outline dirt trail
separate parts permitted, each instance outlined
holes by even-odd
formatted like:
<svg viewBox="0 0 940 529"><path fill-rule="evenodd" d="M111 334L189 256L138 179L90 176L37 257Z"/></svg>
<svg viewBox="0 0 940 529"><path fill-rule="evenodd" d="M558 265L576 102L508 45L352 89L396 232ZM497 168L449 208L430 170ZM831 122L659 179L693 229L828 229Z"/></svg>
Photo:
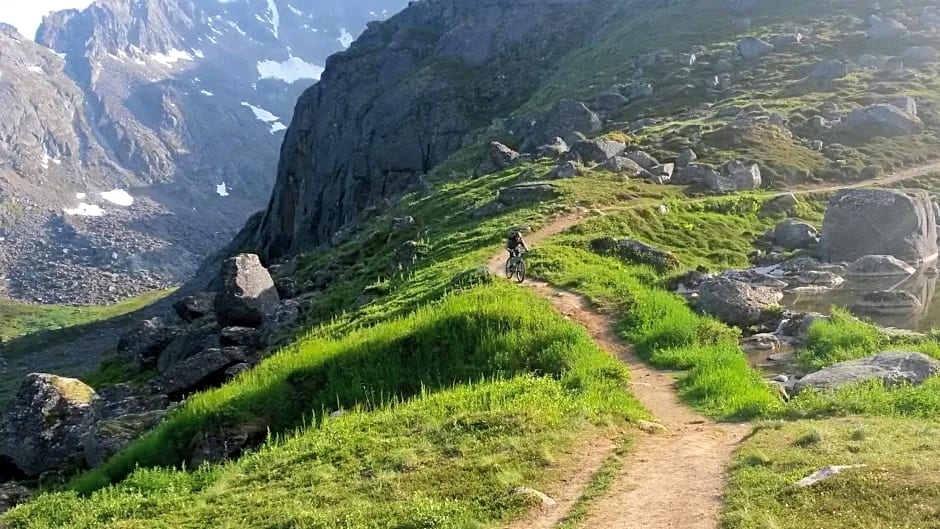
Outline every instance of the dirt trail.
<svg viewBox="0 0 940 529"><path fill-rule="evenodd" d="M651 368L637 358L631 347L623 342L613 330L611 318L598 310L584 297L537 280L526 280L524 285L549 301L566 318L583 326L600 347L621 359L631 370L630 392L668 429L665 433L639 435L622 472L606 495L593 505L584 526L611 529L714 529L718 524L729 463L736 447L751 429L747 424L717 423L696 413L679 401L675 386L674 374ZM610 442L595 441L577 450L577 461L562 471L563 479L549 493L558 502L554 508L535 512L510 528L523 529L552 528L562 521L613 448ZM940 162L934 162L861 183L807 187L790 190L796 195L842 189L885 185L940 171ZM541 229L525 237L532 246L579 223L588 216L584 210L560 217ZM507 254L501 251L491 258L487 266L493 274L502 274ZM649 207L648 203L627 207Z"/></svg>
<svg viewBox="0 0 940 529"><path fill-rule="evenodd" d="M613 332L611 318L595 309L586 298L539 281L528 280L523 284L551 302L562 315L587 329L597 344L629 365L631 372L630 392L669 430L655 435L640 434L630 456L608 494L593 506L585 527L648 529L681 528L685 529L712 528L717 526L727 465L737 444L750 429L745 425L718 424L699 415L678 401L673 374L652 369L639 360L630 349ZM517 528L553 527L561 520L604 460L593 454L584 454L578 475L567 477L558 490L546 491L562 499L554 509L537 513ZM562 216L543 229L528 236L527 242L534 244L579 223L583 218L583 213ZM494 273L501 273L506 255L501 253L492 258L487 267Z"/></svg>

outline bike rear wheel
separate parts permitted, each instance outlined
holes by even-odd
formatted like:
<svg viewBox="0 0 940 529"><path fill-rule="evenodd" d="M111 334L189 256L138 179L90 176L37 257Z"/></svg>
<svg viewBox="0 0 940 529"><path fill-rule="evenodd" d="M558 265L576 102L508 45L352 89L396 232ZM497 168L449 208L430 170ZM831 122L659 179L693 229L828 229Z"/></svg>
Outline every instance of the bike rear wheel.
<svg viewBox="0 0 940 529"><path fill-rule="evenodd" d="M526 274L526 266L524 260L520 259L518 263L516 264L515 269L515 275L518 282L521 283L525 280Z"/></svg>

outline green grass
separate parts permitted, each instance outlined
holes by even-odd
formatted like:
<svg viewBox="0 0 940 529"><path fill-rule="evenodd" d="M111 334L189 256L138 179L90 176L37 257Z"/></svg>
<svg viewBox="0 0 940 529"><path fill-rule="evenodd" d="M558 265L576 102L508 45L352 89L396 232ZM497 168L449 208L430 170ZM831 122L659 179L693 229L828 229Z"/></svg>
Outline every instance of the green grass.
<svg viewBox="0 0 940 529"><path fill-rule="evenodd" d="M934 416L931 421L884 418L874 419L852 418L777 424L762 428L738 451L734 461L722 524L723 529L831 528L844 529L863 527L877 529L899 528L928 529L940 526L940 430ZM792 483L828 465L868 465L864 468L847 470L828 480L806 488L795 487Z"/></svg>
<svg viewBox="0 0 940 529"><path fill-rule="evenodd" d="M172 289L151 292L110 305L100 306L28 305L9 300L0 300L0 338L8 340L39 331L61 329L113 318L134 312L159 300L172 293Z"/></svg>

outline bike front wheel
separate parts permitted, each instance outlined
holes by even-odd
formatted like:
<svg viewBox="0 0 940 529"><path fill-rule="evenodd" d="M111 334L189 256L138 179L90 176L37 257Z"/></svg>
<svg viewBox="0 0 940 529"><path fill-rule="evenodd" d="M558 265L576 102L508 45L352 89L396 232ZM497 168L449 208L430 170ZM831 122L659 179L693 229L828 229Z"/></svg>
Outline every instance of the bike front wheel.
<svg viewBox="0 0 940 529"><path fill-rule="evenodd" d="M515 268L513 265L514 258L510 257L506 262L505 267L505 271L507 279L511 279L515 272Z"/></svg>

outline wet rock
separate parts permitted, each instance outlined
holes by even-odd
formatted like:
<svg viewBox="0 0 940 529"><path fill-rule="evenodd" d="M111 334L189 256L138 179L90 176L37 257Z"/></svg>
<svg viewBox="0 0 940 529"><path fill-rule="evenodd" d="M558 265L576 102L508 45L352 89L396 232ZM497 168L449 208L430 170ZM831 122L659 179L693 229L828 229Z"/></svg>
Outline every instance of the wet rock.
<svg viewBox="0 0 940 529"><path fill-rule="evenodd" d="M125 415L96 423L93 429L82 440L84 458L89 468L96 468L128 446L145 433L154 428L162 421L166 414L165 410L156 410L148 412Z"/></svg>
<svg viewBox="0 0 940 529"><path fill-rule="evenodd" d="M787 219L776 225L773 235L775 244L787 250L793 250L810 248L816 245L818 238L818 233L815 227L807 223L793 219Z"/></svg>
<svg viewBox="0 0 940 529"><path fill-rule="evenodd" d="M831 262L853 262L868 255L889 255L916 266L933 261L937 255L937 229L933 206L929 195L923 191L904 192L885 189L852 189L839 192L831 198L826 213L818 251L822 259Z"/></svg>
<svg viewBox="0 0 940 529"><path fill-rule="evenodd" d="M144 320L137 324L120 338L117 345L117 353L120 358L131 360L142 369L150 369L156 366L158 358L163 350L172 342L176 335L176 329L169 326L162 318L153 318L148 320Z"/></svg>
<svg viewBox="0 0 940 529"><path fill-rule="evenodd" d="M838 363L827 368L807 375L796 382L793 387L795 395L806 389L826 390L837 389L844 386L872 380L882 381L887 387L895 387L903 384L920 385L928 378L940 374L940 362L922 353L903 351L888 351L866 358Z"/></svg>
<svg viewBox="0 0 940 529"><path fill-rule="evenodd" d="M479 177L500 171L510 167L515 164L519 157L519 153L506 146L496 141L488 143L483 159L475 170L475 175Z"/></svg>
<svg viewBox="0 0 940 529"><path fill-rule="evenodd" d="M746 37L738 42L737 47L739 54L745 59L756 59L774 51L774 46L769 42L753 37Z"/></svg>
<svg viewBox="0 0 940 529"><path fill-rule="evenodd" d="M12 465L26 477L36 477L45 472L81 468L84 463L81 440L91 429L95 419L93 403L96 398L94 390L79 380L47 374L29 374L21 386L11 407L0 420L0 458Z"/></svg>
<svg viewBox="0 0 940 529"><path fill-rule="evenodd" d="M264 319L277 305L280 300L272 278L268 272L261 264L257 254L241 254L224 261L222 268L222 287L215 300L215 311L220 324L224 326L238 326L257 327L261 325Z"/></svg>
<svg viewBox="0 0 940 529"><path fill-rule="evenodd" d="M779 338L773 334L769 333L762 333L750 336L744 339L741 344L745 352L773 351L777 351L780 349L781 345Z"/></svg>
<svg viewBox="0 0 940 529"><path fill-rule="evenodd" d="M914 295L909 292L903 290L891 291L883 290L885 291L876 291L863 294L854 307L859 312L890 313L896 311L906 312L911 309L916 309L922 306L921 301Z"/></svg>
<svg viewBox="0 0 940 529"><path fill-rule="evenodd" d="M854 136L867 138L904 136L920 134L924 132L926 126L920 118L893 105L887 104L877 104L856 109L843 118L842 129L844 133Z"/></svg>
<svg viewBox="0 0 940 529"><path fill-rule="evenodd" d="M909 276L915 273L916 269L901 260L889 255L870 255L859 258L848 267L847 272L850 276L859 277Z"/></svg>
<svg viewBox="0 0 940 529"><path fill-rule="evenodd" d="M573 151L578 153L584 162L603 163L615 156L622 154L626 148L625 143L604 139L595 139L576 142L572 147Z"/></svg>
<svg viewBox="0 0 940 529"><path fill-rule="evenodd" d="M526 203L547 201L557 196L557 191L554 186L544 183L533 182L505 188L499 191L497 197L497 202L507 206L512 206Z"/></svg>
<svg viewBox="0 0 940 529"><path fill-rule="evenodd" d="M730 325L746 327L760 323L763 318L764 310L777 305L782 298L782 294L776 290L764 287L757 287L741 282L719 277L707 280L701 284L698 290L699 294L697 305L698 309Z"/></svg>
<svg viewBox="0 0 940 529"><path fill-rule="evenodd" d="M213 295L206 293L193 296L188 296L175 302L173 306L175 312L183 321L189 323L212 314L214 310L213 305Z"/></svg>

